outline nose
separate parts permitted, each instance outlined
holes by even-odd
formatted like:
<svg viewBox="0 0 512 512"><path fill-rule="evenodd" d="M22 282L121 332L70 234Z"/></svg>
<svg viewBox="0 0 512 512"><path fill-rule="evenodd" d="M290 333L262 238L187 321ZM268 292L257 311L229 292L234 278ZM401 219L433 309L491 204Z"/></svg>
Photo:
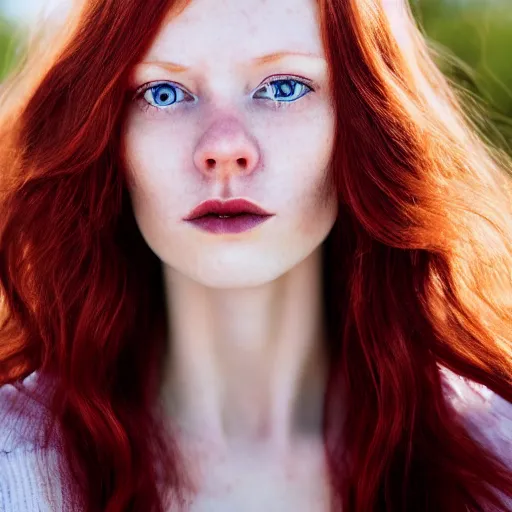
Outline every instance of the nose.
<svg viewBox="0 0 512 512"><path fill-rule="evenodd" d="M259 151L256 143L240 123L235 120L223 120L215 123L207 130L196 147L193 158L195 166L200 172L209 178L215 178L221 180L225 180L233 176L250 174L257 167L259 158Z"/></svg>

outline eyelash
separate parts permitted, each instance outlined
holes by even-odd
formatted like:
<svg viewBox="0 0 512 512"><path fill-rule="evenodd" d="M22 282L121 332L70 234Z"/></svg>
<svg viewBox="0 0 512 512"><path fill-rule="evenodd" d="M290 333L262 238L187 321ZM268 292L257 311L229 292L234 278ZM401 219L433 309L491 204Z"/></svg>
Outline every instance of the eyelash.
<svg viewBox="0 0 512 512"><path fill-rule="evenodd" d="M292 105L311 92L315 92L316 88L314 82L308 79L292 75L273 75L263 82L256 92L260 91L274 82L290 80L300 84L310 89L293 101L280 101L272 100L273 108L277 109L286 108ZM162 111L172 110L173 106L182 102L175 103L166 107L156 107L143 99L146 92L153 87L156 87L160 85L168 84L175 88L183 90L183 88L177 84L171 81L164 81L158 81L150 82L139 87L135 91L133 97L133 101L144 100L143 108L145 111L151 108L159 112Z"/></svg>

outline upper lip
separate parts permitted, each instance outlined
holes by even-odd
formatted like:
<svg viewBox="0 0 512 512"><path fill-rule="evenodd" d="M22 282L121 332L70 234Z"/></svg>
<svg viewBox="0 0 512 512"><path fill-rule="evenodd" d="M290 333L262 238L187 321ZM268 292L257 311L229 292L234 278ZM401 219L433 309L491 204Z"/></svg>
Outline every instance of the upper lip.
<svg viewBox="0 0 512 512"><path fill-rule="evenodd" d="M231 199L226 201L222 201L217 199L210 199L201 203L194 208L184 220L192 220L208 214L227 215L233 215L247 213L264 216L275 215L268 212L261 207L250 201L243 199Z"/></svg>

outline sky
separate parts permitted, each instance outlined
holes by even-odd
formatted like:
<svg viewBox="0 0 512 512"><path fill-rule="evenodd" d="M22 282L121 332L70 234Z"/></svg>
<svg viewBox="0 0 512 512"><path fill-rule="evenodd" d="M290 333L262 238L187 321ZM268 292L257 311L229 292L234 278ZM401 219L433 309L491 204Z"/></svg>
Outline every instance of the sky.
<svg viewBox="0 0 512 512"><path fill-rule="evenodd" d="M29 22L36 17L42 11L46 13L56 9L62 9L67 2L68 4L70 0L0 0L0 8L5 16L14 20L22 22Z"/></svg>

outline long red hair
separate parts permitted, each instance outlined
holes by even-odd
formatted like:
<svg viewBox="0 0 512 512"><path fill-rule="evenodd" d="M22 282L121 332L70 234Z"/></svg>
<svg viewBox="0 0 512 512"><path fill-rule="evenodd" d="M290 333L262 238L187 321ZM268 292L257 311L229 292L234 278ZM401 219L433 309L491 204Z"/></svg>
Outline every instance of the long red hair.
<svg viewBox="0 0 512 512"><path fill-rule="evenodd" d="M335 187L339 198L339 217L325 242L323 284L331 370L324 405L324 438L333 494L333 511L457 511L506 510L497 490L512 498L512 473L494 455L472 439L443 394L439 365L484 385L512 402L512 165L504 155L483 143L434 59L404 0L318 0L319 21L329 63L337 124L328 185ZM0 284L2 312L0 336L0 384L16 382L36 370L53 384L50 407L62 430L63 453L71 469L69 502L80 501L87 512L164 511L163 488L177 509L191 490L174 436L155 405L167 332L160 261L146 245L135 222L127 189L122 143L123 117L128 99L127 80L132 66L145 52L172 9L185 7L172 0L89 0L72 13L67 24L41 46L33 45L24 63L5 83L0 114Z"/></svg>

